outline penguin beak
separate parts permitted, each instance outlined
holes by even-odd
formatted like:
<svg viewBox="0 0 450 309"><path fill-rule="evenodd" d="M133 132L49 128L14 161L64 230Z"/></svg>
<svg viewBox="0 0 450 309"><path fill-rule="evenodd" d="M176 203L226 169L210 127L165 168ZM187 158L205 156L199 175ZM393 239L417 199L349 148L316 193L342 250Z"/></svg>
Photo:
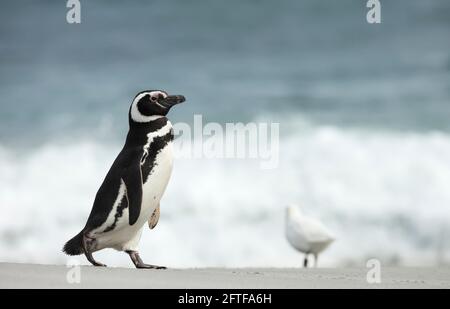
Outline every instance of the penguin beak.
<svg viewBox="0 0 450 309"><path fill-rule="evenodd" d="M185 101L185 97L182 95L171 95L158 102L162 105L167 108L169 108L177 104L179 104Z"/></svg>

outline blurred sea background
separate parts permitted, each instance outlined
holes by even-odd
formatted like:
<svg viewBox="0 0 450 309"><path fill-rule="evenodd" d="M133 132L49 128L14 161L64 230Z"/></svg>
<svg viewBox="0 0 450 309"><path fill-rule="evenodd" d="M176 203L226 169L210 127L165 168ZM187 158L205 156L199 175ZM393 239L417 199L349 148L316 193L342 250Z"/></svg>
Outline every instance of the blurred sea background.
<svg viewBox="0 0 450 309"><path fill-rule="evenodd" d="M320 258L320 266L364 266L368 258L377 258L385 265L441 265L450 263L450 4L447 0L426 1L416 0L381 1L382 24L373 25L366 23L366 1L298 1L294 0L272 1L81 1L81 25L71 25L66 22L66 1L5 1L0 13L0 261L47 263L66 263L68 257L61 252L62 245L84 226L97 190L111 164L123 145L128 128L127 112L134 94L143 89L162 89L187 96L188 102L173 109L170 115L171 122L193 122L193 114L202 114L204 122L280 122L280 152L278 169L262 170L256 160L232 160L180 158L175 163L171 181L161 203L161 220L154 230L145 229L141 241L141 253L146 262L176 267L226 266L301 266L303 256L291 249L284 236L285 205L298 203L306 213L321 219L339 238ZM132 266L127 255L105 250L95 254L99 260L111 266Z"/></svg>

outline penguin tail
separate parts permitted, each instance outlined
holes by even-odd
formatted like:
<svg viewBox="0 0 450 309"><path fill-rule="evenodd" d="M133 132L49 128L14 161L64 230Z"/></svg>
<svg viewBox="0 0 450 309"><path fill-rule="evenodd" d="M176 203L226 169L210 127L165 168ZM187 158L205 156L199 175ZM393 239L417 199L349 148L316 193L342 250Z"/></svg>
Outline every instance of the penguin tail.
<svg viewBox="0 0 450 309"><path fill-rule="evenodd" d="M83 231L81 231L81 232L67 242L64 246L62 251L66 253L68 255L79 255L83 253L84 252L82 243L83 241Z"/></svg>

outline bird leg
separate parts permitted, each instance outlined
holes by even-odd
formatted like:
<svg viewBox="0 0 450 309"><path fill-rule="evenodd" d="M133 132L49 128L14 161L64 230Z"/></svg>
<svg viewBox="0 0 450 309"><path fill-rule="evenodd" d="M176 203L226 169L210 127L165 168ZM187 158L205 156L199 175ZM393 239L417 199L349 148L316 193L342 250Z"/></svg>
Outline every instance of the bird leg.
<svg viewBox="0 0 450 309"><path fill-rule="evenodd" d="M316 268L318 264L318 254L314 254L314 267Z"/></svg>
<svg viewBox="0 0 450 309"><path fill-rule="evenodd" d="M106 267L106 265L96 261L93 257L92 255L91 248L93 247L93 243L95 240L89 237L85 234L83 236L83 247L84 253L89 262L95 266L101 266Z"/></svg>
<svg viewBox="0 0 450 309"><path fill-rule="evenodd" d="M136 268L153 269L166 269L166 267L162 266L153 265L149 264L145 264L140 257L138 252L137 251L127 250L126 253L129 254L130 257L134 264Z"/></svg>
<svg viewBox="0 0 450 309"><path fill-rule="evenodd" d="M308 253L306 253L304 259L304 263L303 264L304 268L307 268L308 264Z"/></svg>

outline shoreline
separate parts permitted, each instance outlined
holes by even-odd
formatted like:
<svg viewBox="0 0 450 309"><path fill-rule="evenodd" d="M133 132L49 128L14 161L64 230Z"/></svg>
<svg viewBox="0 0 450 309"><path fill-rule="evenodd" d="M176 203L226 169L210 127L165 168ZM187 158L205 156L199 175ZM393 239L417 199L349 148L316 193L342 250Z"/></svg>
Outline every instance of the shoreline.
<svg viewBox="0 0 450 309"><path fill-rule="evenodd" d="M270 289L283 288L287 289L306 288L331 288L335 289L362 288L450 288L450 267L434 268L391 267L381 268L381 283L367 283L366 276L369 269L361 268L221 268L172 269L162 270L153 270L126 268L80 266L76 269L61 265L18 264L14 263L0 263L0 288L6 289L15 288L118 288L196 289L200 288L219 289Z"/></svg>

